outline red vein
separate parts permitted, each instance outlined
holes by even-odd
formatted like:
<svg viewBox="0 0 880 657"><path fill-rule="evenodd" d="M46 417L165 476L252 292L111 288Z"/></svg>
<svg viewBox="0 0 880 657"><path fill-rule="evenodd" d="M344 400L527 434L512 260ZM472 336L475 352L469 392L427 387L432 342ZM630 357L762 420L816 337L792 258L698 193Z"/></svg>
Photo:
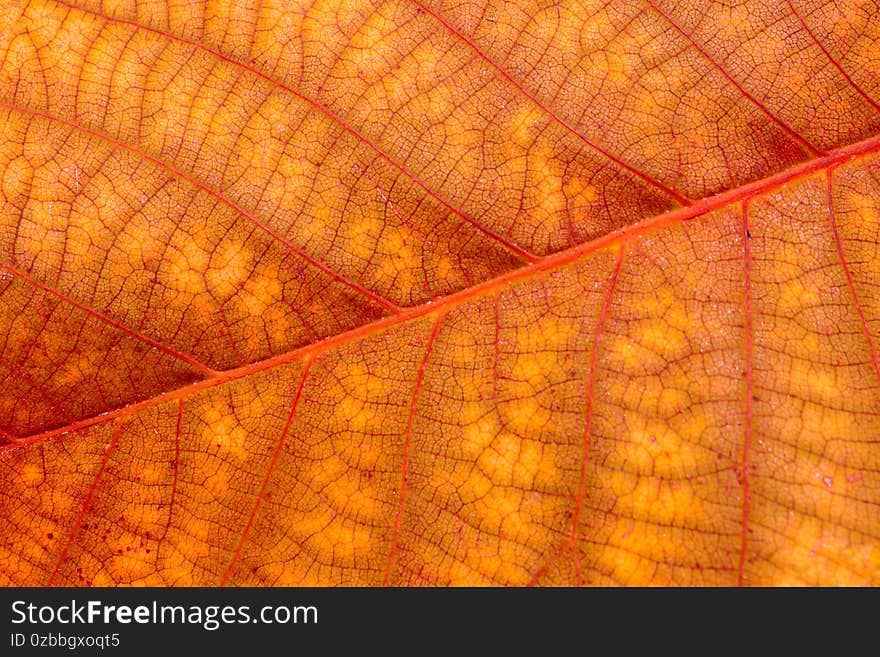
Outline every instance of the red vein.
<svg viewBox="0 0 880 657"><path fill-rule="evenodd" d="M829 222L831 227L838 256L861 323L862 329L867 342L873 366L879 382L880 382L880 360L863 307L856 289L854 280L849 267L844 253L843 246L836 223L833 206L833 170L828 170L826 174L826 188Z"/></svg>
<svg viewBox="0 0 880 657"><path fill-rule="evenodd" d="M826 156L805 162L769 177L705 199L691 205L649 218L566 250L544 257L537 263L511 271L450 295L402 310L395 315L388 316L314 343L259 361L218 373L215 377L182 387L143 401L123 407L65 426L17 439L12 443L0 446L0 452L77 430L187 396L196 392L298 360L308 355L314 356L347 343L362 339L438 310L448 311L468 301L494 293L500 288L541 276L546 272L580 261L603 249L619 245L625 240L635 239L683 221L687 221L733 203L748 200L793 181L808 177L833 165L839 165L880 151L880 135L839 149Z"/></svg>
<svg viewBox="0 0 880 657"><path fill-rule="evenodd" d="M78 302L65 294L37 280L23 271L4 262L0 261L0 268L7 270L15 276L56 297L68 304L90 315L130 336L139 340L193 366L207 376L214 376L217 372L191 356L167 346L90 307Z"/></svg>
<svg viewBox="0 0 880 657"><path fill-rule="evenodd" d="M529 587L537 586L540 579L566 550L571 548L570 540L566 540L555 551L535 572L530 579L527 585Z"/></svg>
<svg viewBox="0 0 880 657"><path fill-rule="evenodd" d="M612 298L619 276L624 256L624 245L620 245L617 261L614 267L594 334L587 381L586 402L580 473L575 509L572 521L572 527L570 540L575 556L575 567L578 586L582 584L582 578L580 560L577 556L577 543L579 536L580 513L582 509L585 492L587 466L589 459L589 451L592 435L592 415L594 399L594 389L598 357L598 352L601 339L609 313Z"/></svg>
<svg viewBox="0 0 880 657"><path fill-rule="evenodd" d="M584 426L581 445L580 471L569 539L533 574L530 584L536 583L554 561L567 549L572 548L576 575L576 583L579 587L583 584L580 560L577 553L580 527L580 517L585 496L587 467L589 462L589 453L592 437L593 404L595 399L594 389L597 369L599 347L609 313L612 299L622 266L624 255L624 245L621 243L615 264L609 277L608 286L599 314L594 332L586 383L584 419Z"/></svg>
<svg viewBox="0 0 880 657"><path fill-rule="evenodd" d="M304 363L304 367L289 416L277 442L253 507L248 517L232 557L217 586L224 586L230 577L233 568L240 556L244 545L263 500L271 478L274 472L287 436L294 420L311 366L312 360L307 358Z"/></svg>
<svg viewBox="0 0 880 657"><path fill-rule="evenodd" d="M166 537L170 528L172 520L178 483L178 476L180 465L180 435L183 407L183 398L178 399L178 410L175 435L175 450L172 487L169 503L169 511L167 520L161 536L157 539L156 552L156 563L158 568L160 561L160 551L162 544Z"/></svg>
<svg viewBox="0 0 880 657"><path fill-rule="evenodd" d="M813 156L819 156L825 154L812 145L802 136L773 113L767 107L751 94L736 80L699 44L670 16L657 7L652 0L644 0L648 5L677 31L688 40L695 49L719 71L738 91L759 109L774 123L796 141Z"/></svg>
<svg viewBox="0 0 880 657"><path fill-rule="evenodd" d="M193 176L135 146L78 123L45 112L0 100L0 107L56 122L97 138L117 148L123 149L164 169L176 177L187 182L219 200L245 218L296 255L334 279L373 301L391 312L397 312L401 309L393 303L332 269L311 256L265 224L261 220L221 192L203 183Z"/></svg>
<svg viewBox="0 0 880 657"><path fill-rule="evenodd" d="M408 488L408 475L412 429L418 398L427 364L442 322L446 312L440 311L437 316L427 340L424 354L417 373L410 402L407 423L404 435L403 454L401 470L401 483L398 495L398 501L391 543L382 586L388 586L395 560L402 523L404 504Z"/></svg>
<svg viewBox="0 0 880 657"><path fill-rule="evenodd" d="M806 21L797 10L790 0L785 0L798 20L817 46L820 48L828 60L838 71L855 91L876 110L880 112L880 106L865 92L861 88L846 72L841 65L829 52L808 25Z"/></svg>
<svg viewBox="0 0 880 657"><path fill-rule="evenodd" d="M161 36L171 41L190 45L240 69L247 71L276 87L300 99L366 145L380 157L406 176L447 209L502 246L519 257L530 262L536 259L534 255L474 219L453 205L379 146L322 104L298 90L285 84L256 68L197 41L137 22L108 16L97 11L75 5L63 0L53 0L58 4L99 17L106 21L126 25Z"/></svg>
<svg viewBox="0 0 880 657"><path fill-rule="evenodd" d="M747 537L750 508L750 494L749 479L752 424L753 378L753 335L751 297L751 259L750 244L751 238L748 226L748 202L742 202L742 223L741 238L743 242L744 264L744 308L745 378L745 414L741 472L742 486L741 542L737 572L738 576L737 582L738 586L744 586L744 574L748 541Z"/></svg>
<svg viewBox="0 0 880 657"><path fill-rule="evenodd" d="M83 502L82 507L73 525L66 543L60 554L46 585L51 586L76 538L85 517L90 509L91 503L105 471L110 457L117 445L119 436L124 426L121 422L114 432L109 445L105 448L102 461Z"/></svg>
<svg viewBox="0 0 880 657"><path fill-rule="evenodd" d="M690 205L693 201L674 189L667 186L636 167L627 163L590 140L570 123L554 112L534 95L525 89L524 85L487 55L469 38L436 12L425 5L419 0L410 1L433 18L458 39L468 46L474 53L493 68L520 93L544 112L555 122L572 134L593 150L622 168L670 196L683 205Z"/></svg>

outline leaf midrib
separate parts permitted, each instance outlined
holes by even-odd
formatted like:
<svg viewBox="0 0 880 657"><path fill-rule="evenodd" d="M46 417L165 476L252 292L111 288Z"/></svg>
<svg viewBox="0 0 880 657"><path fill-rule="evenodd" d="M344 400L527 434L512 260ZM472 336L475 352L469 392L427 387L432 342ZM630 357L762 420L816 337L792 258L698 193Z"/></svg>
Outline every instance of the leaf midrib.
<svg viewBox="0 0 880 657"><path fill-rule="evenodd" d="M622 228L593 240L545 257L534 263L508 272L455 293L415 306L308 345L236 368L219 372L214 376L161 394L148 399L111 410L61 427L19 438L0 446L0 452L19 447L137 413L144 409L187 397L200 391L306 358L313 359L326 352L346 344L380 333L398 325L435 313L446 313L468 301L490 295L507 286L539 277L564 266L584 260L604 249L622 249L629 242L677 223L688 221L734 203L747 201L791 183L863 158L880 151L880 134L868 139L831 151L828 155L805 162L768 177Z"/></svg>
<svg viewBox="0 0 880 657"><path fill-rule="evenodd" d="M317 100L247 63L243 62L201 42L135 21L110 16L98 11L78 6L66 0L52 0L69 9L98 17L107 22L122 24L159 35L171 41L183 43L203 51L220 60L240 68L297 97L344 129L398 169L446 207L526 263L534 263L543 259L523 249L474 220L440 196L380 147ZM56 121L109 142L114 146L130 150L164 168L177 178L182 179L214 196L256 225L274 240L308 263L382 308L393 316L400 313L401 307L357 282L323 264L320 260L281 235L258 217L231 198L205 184L194 175L145 151L141 147L130 144L97 129L38 110L9 103L7 107ZM604 157L643 179L685 205L691 205L691 201L589 141L582 133L531 93L500 64L483 52L481 48L442 16L418 0L410 1L492 67L520 93L567 130ZM680 27L649 1L649 6L684 36L712 63L724 73L722 68ZM180 358L205 373L206 367L187 354ZM748 93L737 84L738 88L744 96L755 102ZM103 318L103 313L86 307L89 312ZM164 351L178 355L174 349L161 347ZM149 338L144 341L154 346L155 340Z"/></svg>

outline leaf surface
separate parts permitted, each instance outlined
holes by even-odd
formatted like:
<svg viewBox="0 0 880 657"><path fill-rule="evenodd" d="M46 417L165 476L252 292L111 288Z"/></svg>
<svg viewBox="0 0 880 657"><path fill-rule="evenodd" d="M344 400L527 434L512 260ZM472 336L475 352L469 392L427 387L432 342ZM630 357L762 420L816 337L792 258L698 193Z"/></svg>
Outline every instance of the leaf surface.
<svg viewBox="0 0 880 657"><path fill-rule="evenodd" d="M6 584L291 585L600 584L879 584L880 574L880 26L874 1L614 2L169 2L7 1L0 22L0 466L0 581Z"/></svg>

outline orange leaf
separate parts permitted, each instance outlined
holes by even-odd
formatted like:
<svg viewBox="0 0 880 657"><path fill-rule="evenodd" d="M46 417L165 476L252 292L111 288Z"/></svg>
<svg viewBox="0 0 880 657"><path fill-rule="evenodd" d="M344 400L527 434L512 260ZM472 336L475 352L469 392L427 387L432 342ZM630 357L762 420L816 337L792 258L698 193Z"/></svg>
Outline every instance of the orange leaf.
<svg viewBox="0 0 880 657"><path fill-rule="evenodd" d="M327 0L195 3L82 0L12 0L0 20L0 517L0 582L13 585L586 584L880 584L880 27L872 0L457 2Z"/></svg>

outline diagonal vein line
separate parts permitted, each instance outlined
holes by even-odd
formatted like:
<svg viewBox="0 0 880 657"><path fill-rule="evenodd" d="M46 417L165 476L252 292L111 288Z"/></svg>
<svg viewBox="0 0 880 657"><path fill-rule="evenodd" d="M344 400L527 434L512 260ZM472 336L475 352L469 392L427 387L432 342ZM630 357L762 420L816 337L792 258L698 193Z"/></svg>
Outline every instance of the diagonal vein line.
<svg viewBox="0 0 880 657"><path fill-rule="evenodd" d="M581 454L579 475L569 537L538 569L530 579L529 586L535 585L541 577L558 558L568 549L572 549L576 576L576 585L583 585L581 565L577 552L580 529L580 515L582 511L586 489L586 479L592 435L593 406L595 399L595 385L598 360L598 352L609 314L612 300L624 259L625 243L619 246L618 256L608 278L608 286L596 321L587 373L585 399L583 431L581 441Z"/></svg>
<svg viewBox="0 0 880 657"><path fill-rule="evenodd" d="M577 554L577 546L580 528L580 516L582 509L585 495L586 477L592 434L593 406L595 399L595 385L598 360L598 352L601 340L610 311L611 303L621 269L624 257L624 244L621 244L616 262L613 269L594 334L588 373L584 419L584 428L582 440L582 449L578 487L571 532L570 541L575 557L574 562L578 586L583 584L582 577L581 564Z"/></svg>
<svg viewBox="0 0 880 657"><path fill-rule="evenodd" d="M180 442L181 426L183 414L183 398L179 398L178 402L177 417L175 433L175 454L174 458L172 487L169 502L168 517L162 532L156 542L156 553L155 560L157 571L160 564L160 551L170 529L175 508L175 503L177 494L180 465Z"/></svg>
<svg viewBox="0 0 880 657"><path fill-rule="evenodd" d="M749 216L748 201L743 201L742 206L742 216L741 239L743 243L744 273L744 332L745 386L743 444L741 463L742 491L741 537L737 571L737 585L743 587L745 580L745 569L748 546L748 527L750 511L750 455L752 431L753 401L753 345L754 335L752 321L751 286L751 251L750 246L751 238L748 226Z"/></svg>
<svg viewBox="0 0 880 657"><path fill-rule="evenodd" d="M867 102L877 111L880 112L880 105L871 98L851 77L843 68L841 64L831 55L824 45L810 28L803 17L797 10L791 0L785 0L791 9L794 15L814 42L821 50L829 61L844 78L851 87Z"/></svg>
<svg viewBox="0 0 880 657"><path fill-rule="evenodd" d="M627 163L587 138L584 134L563 118L552 110L535 96L525 89L524 85L488 56L470 39L435 11L428 7L419 0L410 0L418 7L433 18L458 39L465 44L479 57L493 68L520 93L544 112L556 123L575 136L592 150L598 153L618 166L663 192L685 206L691 204L693 201L674 189L670 188L633 165Z"/></svg>
<svg viewBox="0 0 880 657"><path fill-rule="evenodd" d="M614 231L592 240L542 258L537 263L510 271L454 293L399 312L299 348L236 368L220 372L214 377L175 389L146 400L111 410L66 426L15 439L12 443L0 444L0 450L13 449L130 414L216 386L327 351L358 340L363 339L439 310L448 311L468 301L490 295L504 287L536 278L567 265L582 261L599 251L658 231L672 225L702 216L719 208L756 197L794 181L806 178L829 167L854 161L880 151L880 135L838 149L823 157L806 161L771 176L702 200L691 205L658 215Z"/></svg>
<svg viewBox="0 0 880 657"><path fill-rule="evenodd" d="M670 16L659 8L652 0L644 0L648 5L671 26L678 32L747 99L753 104L772 121L813 156L820 156L825 154L815 147L789 125L784 122L772 112L766 106L750 93L723 67L689 34Z"/></svg>
<svg viewBox="0 0 880 657"><path fill-rule="evenodd" d="M52 586L69 551L74 544L85 517L89 511L92 501L106 470L111 454L115 451L124 423L120 422L113 433L110 444L106 446L101 463L83 502L82 507L72 527L68 538L45 585Z"/></svg>
<svg viewBox="0 0 880 657"><path fill-rule="evenodd" d="M278 88L300 99L367 146L380 157L412 181L443 206L469 224L520 258L528 262L534 261L537 257L471 217L428 186L421 178L413 173L379 146L324 105L300 91L285 84L253 66L240 61L202 43L156 28L135 21L115 18L87 8L75 5L65 0L53 0L57 4L98 17L108 22L126 25L161 36L171 41L189 45L209 54L218 59L250 73Z"/></svg>
<svg viewBox="0 0 880 657"><path fill-rule="evenodd" d="M62 301L78 309L125 334L160 350L178 359L187 363L200 371L205 375L210 377L217 375L216 371L189 355L167 346L156 340L109 317L89 306L82 304L61 292L41 282L19 269L0 261L0 268L5 269L15 276L44 291L56 297Z"/></svg>
<svg viewBox="0 0 880 657"><path fill-rule="evenodd" d="M14 111L55 122L92 136L103 141L113 147L123 149L164 169L177 178L185 181L219 200L245 218L277 242L284 245L288 250L340 283L352 289L391 312L400 312L400 308L386 299L342 275L308 254L265 224L253 214L219 191L203 183L193 176L131 144L121 141L97 130L43 111L33 109L4 101L0 101L0 106Z"/></svg>
<svg viewBox="0 0 880 657"><path fill-rule="evenodd" d="M408 489L408 472L411 453L411 437L416 408L427 364L446 312L441 310L437 315L427 340L424 354L417 373L410 402L407 423L404 435L403 456L401 470L401 483L398 493L398 501L390 548L383 581L383 585L388 587L395 562L402 523L405 499Z"/></svg>
<svg viewBox="0 0 880 657"><path fill-rule="evenodd" d="M829 222L831 227L837 253L842 268L859 317L861 326L867 343L874 370L880 384L880 359L863 307L856 289L854 280L847 262L843 248L843 244L838 231L835 217L833 201L833 170L828 170L826 174L826 190Z"/></svg>
<svg viewBox="0 0 880 657"><path fill-rule="evenodd" d="M232 557L217 586L225 586L231 575L234 565L238 560L263 500L272 476L276 468L282 449L294 420L312 363L311 359L307 357L289 416L277 442L253 507L249 514Z"/></svg>

